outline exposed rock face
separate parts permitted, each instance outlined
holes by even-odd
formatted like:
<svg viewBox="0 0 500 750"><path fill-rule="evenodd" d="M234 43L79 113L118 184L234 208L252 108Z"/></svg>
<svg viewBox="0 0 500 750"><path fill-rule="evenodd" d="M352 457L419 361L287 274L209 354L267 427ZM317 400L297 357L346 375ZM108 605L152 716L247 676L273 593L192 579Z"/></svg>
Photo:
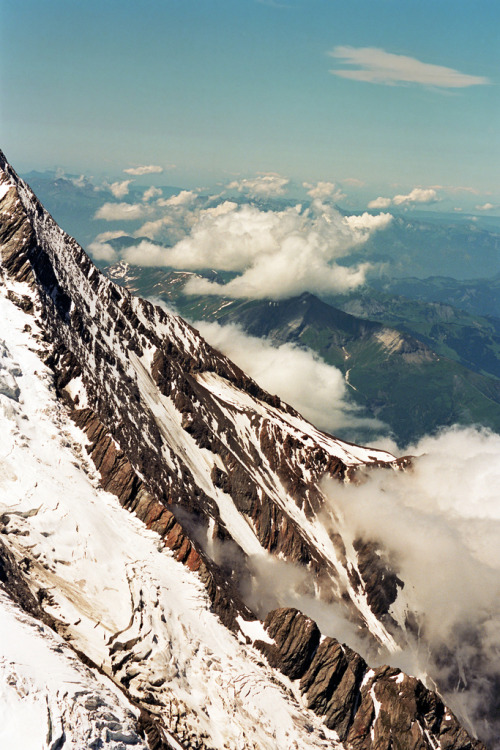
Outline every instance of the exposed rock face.
<svg viewBox="0 0 500 750"><path fill-rule="evenodd" d="M122 289L100 274L77 243L63 233L2 157L0 165L11 185L2 200L3 220L0 232L2 266L9 279L29 285L36 297L18 295L18 304L31 305L47 341L46 363L53 369L57 390L71 405L76 423L89 435L91 455L103 478L103 485L164 537L190 566L200 570L220 615L230 625L239 612L247 612L237 593L205 553L210 544L208 528L216 529L219 538L231 539L240 550L239 562L260 547L293 562L307 565L321 577L324 593L349 602L353 577L343 567L334 543L326 556L314 543L314 525L325 500L319 482L326 475L342 480L357 466L394 461L390 454L355 447L319 433L277 397L268 394L223 355L212 349L188 324ZM178 508L185 508L198 525L197 542L186 538L180 516L173 533L171 514ZM228 527L228 515L220 512L229 500L242 518L240 535ZM355 597L368 595L359 583Z"/></svg>
<svg viewBox="0 0 500 750"><path fill-rule="evenodd" d="M326 477L339 481L351 479L360 467L396 468L398 463L390 454L345 443L317 430L277 397L266 393L223 355L209 347L194 329L179 318L127 293L100 274L80 247L59 228L0 153L0 288L34 323L45 363L53 373L55 391L87 439L86 450L100 475L101 487L117 496L122 506L137 515L205 586L212 607L224 624L241 637L245 623L257 619L240 597L237 582L252 575L246 559L267 553L307 567L320 594L346 608L352 620L388 648L395 647L396 625L387 614L403 584L370 542L343 538L340 521L328 505L321 481ZM322 639L316 624L296 610L280 609L270 613L264 624L273 643L259 643L270 664L292 680L300 680L300 689L311 711L323 718L324 727L334 730L348 748L433 748L433 737L449 750L481 747L467 737L440 701L417 682L385 667L370 671L361 657L331 638ZM132 618L129 627L136 635L126 638L115 632L103 647L113 681L134 694L151 747L169 747L167 728L192 748L213 748L202 729L194 729L195 711L174 695L167 713L162 685L180 677L174 653L165 666L149 621L143 616L145 580L135 590L131 579ZM19 603L36 616L43 617L43 603L32 599L37 577L0 548L0 577L8 591L17 588ZM15 370L2 370L5 397L17 400ZM159 611L162 595L157 584L151 606ZM313 747L325 747L325 737L318 732ZM218 555L217 546L230 545L231 555ZM157 617L165 626L165 648L170 645L167 620ZM326 514L331 528L326 532L321 517ZM67 629L79 633L77 620ZM163 669L159 678L151 664Z"/></svg>
<svg viewBox="0 0 500 750"><path fill-rule="evenodd" d="M300 679L300 689L309 707L324 718L325 725L336 731L341 741L351 750L390 750L397 747L403 750L433 750L437 747L456 750L479 750L485 746L469 736L436 694L430 691L417 679L406 675L400 670L385 666L370 669L362 658L351 649L330 637L322 638L316 623L295 609L283 608L269 613L264 623L268 633L274 640L274 645L261 641L256 643L271 663L292 679Z"/></svg>
<svg viewBox="0 0 500 750"><path fill-rule="evenodd" d="M300 678L304 673L318 647L321 634L316 624L296 609L285 608L269 613L264 623L270 636L274 639L275 645L271 645L263 642L258 642L258 646L266 655L270 664L278 668L286 675L292 679Z"/></svg>

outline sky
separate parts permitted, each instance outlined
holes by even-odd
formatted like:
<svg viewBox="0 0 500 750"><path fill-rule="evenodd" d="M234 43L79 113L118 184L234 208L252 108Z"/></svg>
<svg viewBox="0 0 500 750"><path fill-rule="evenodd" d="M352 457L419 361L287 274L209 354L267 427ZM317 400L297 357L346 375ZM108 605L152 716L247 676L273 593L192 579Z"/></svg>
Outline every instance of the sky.
<svg viewBox="0 0 500 750"><path fill-rule="evenodd" d="M65 0L3 0L1 4L1 145L18 172L59 168L73 173L123 175L123 170L154 165L163 170L152 174L155 184L212 186L271 173L289 180L287 191L320 181L333 182L349 195L358 191L377 208L388 207L395 197L408 196L416 189L454 196L478 210L496 211L499 205L498 170L500 152L499 117L500 5L496 0L285 0L108 0L104 2ZM415 203L432 203L435 195L421 192Z"/></svg>

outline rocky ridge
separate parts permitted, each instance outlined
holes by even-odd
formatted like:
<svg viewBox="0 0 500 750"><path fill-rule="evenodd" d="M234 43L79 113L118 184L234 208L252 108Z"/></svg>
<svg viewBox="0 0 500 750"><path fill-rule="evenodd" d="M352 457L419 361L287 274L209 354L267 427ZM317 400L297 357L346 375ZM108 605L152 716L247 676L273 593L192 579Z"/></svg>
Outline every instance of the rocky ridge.
<svg viewBox="0 0 500 750"><path fill-rule="evenodd" d="M276 397L268 395L231 362L213 349L185 322L118 288L98 272L81 248L58 227L2 156L0 257L3 293L25 314L46 364L53 376L56 393L87 438L87 450L100 476L101 487L117 496L123 507L134 512L203 583L214 611L228 627L261 647L270 664L299 684L307 704L348 748L390 748L395 741L408 748L480 748L480 744L468 737L433 694L387 667L370 672L361 658L332 639L321 640L317 627L301 614L286 610L270 613L265 623L271 643L248 636L248 624L256 617L243 601L237 582L250 575L249 558L267 553L309 568L320 595L339 601L359 624L387 647L397 649L398 625L388 610L404 586L395 575L377 575L381 560L368 544L342 538L340 523L337 533L321 533L320 512L326 512L322 481L326 475L336 480L352 479L359 467L398 465L390 454L354 446L319 432ZM110 673L127 691L134 676L131 662L145 666L150 655L143 649L145 633L140 625L137 636L126 641L110 639L108 653ZM155 722L182 737L186 747L214 747L207 736L190 734L177 709L167 717L161 706L155 712ZM28 589L44 599L36 567L27 562L21 575ZM153 698L152 684L144 685L134 698L143 710L165 697ZM7 370L9 391L4 397L16 400L15 372ZM222 561L216 549L230 543L233 554ZM17 564L4 565L4 583L11 579ZM64 633L78 644L78 626ZM396 695L390 686L402 683Z"/></svg>

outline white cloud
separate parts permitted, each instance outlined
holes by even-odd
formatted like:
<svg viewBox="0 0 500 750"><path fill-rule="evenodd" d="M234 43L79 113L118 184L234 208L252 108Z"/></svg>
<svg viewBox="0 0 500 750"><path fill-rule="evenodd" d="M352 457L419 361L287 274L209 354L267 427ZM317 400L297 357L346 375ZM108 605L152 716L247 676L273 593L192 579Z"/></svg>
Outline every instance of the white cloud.
<svg viewBox="0 0 500 750"><path fill-rule="evenodd" d="M159 166L151 165L143 165L145 166L140 166L128 168L123 170L125 173L136 176L146 175L147 174L160 173L164 172L163 167Z"/></svg>
<svg viewBox="0 0 500 750"><path fill-rule="evenodd" d="M112 183L109 188L115 198L122 198L126 196L129 191L129 184L134 180L124 180L124 181Z"/></svg>
<svg viewBox="0 0 500 750"><path fill-rule="evenodd" d="M242 193L245 193L254 198L261 198L284 195L286 186L289 184L290 180L273 172L267 173L260 173L255 177L232 181L227 187L228 190L237 190Z"/></svg>
<svg viewBox="0 0 500 750"><path fill-rule="evenodd" d="M374 419L363 419L359 417L357 407L349 402L344 377L340 370L328 364L313 352L288 343L276 346L269 340L246 335L237 325L223 325L198 321L193 323L210 344L223 352L267 391L277 395L296 409L307 419L320 429L333 432L348 425L376 429L383 427L382 423Z"/></svg>
<svg viewBox="0 0 500 750"><path fill-rule="evenodd" d="M134 234L135 237L147 237L153 241L157 238L164 232L165 228L173 226L173 219L169 216L163 216L165 217L145 222Z"/></svg>
<svg viewBox="0 0 500 750"><path fill-rule="evenodd" d="M307 189L308 194L311 198L321 200L329 199L332 201L339 201L345 198L346 196L334 183L325 181L318 181L315 185L305 182L303 183L303 187Z"/></svg>
<svg viewBox="0 0 500 750"><path fill-rule="evenodd" d="M106 203L98 209L93 217L96 219L103 219L107 221L127 221L138 220L146 217L149 212L148 206L141 204L115 203Z"/></svg>
<svg viewBox="0 0 500 750"><path fill-rule="evenodd" d="M449 88L462 88L477 85L484 85L490 83L487 78L465 74L453 69L438 65L425 63L408 56L390 53L378 48L355 48L348 46L337 46L329 55L340 60L346 65L356 66L356 69L337 69L329 71L334 75L348 79L371 83L388 85L419 84L430 87Z"/></svg>
<svg viewBox="0 0 500 750"><path fill-rule="evenodd" d="M495 209L495 207L492 203L488 202L484 204L476 206L476 210L485 211L489 211Z"/></svg>
<svg viewBox="0 0 500 750"><path fill-rule="evenodd" d="M371 233L377 230L386 228L393 218L390 214L384 214L372 215L365 212L361 215L344 216L344 220L349 227L355 232L355 244L360 244L367 240Z"/></svg>
<svg viewBox="0 0 500 750"><path fill-rule="evenodd" d="M118 259L118 254L116 251L109 243L93 241L93 242L89 244L87 249L95 260L102 260L112 262Z"/></svg>
<svg viewBox="0 0 500 750"><path fill-rule="evenodd" d="M408 195L397 195L393 197L393 205L407 205L413 203L432 203L438 201L436 190L430 188L426 189L418 188L414 188Z"/></svg>
<svg viewBox="0 0 500 750"><path fill-rule="evenodd" d="M328 483L333 513L341 514L347 534L376 542L387 551L405 585L402 594L416 615L419 637L400 653L380 657L414 674L427 675L437 681L448 702L476 720L495 695L495 681L500 674L500 435L470 428L462 429L457 427L432 437L426 437L407 451L418 456L411 470L404 472L371 472L364 484L354 487ZM446 660L433 659L444 651ZM461 692L450 694L457 687Z"/></svg>
<svg viewBox="0 0 500 750"><path fill-rule="evenodd" d="M115 239L120 237L127 236L126 233L120 230L108 231L100 233L87 248L95 260L102 260L110 262L118 260L119 256L118 252L109 244L109 240Z"/></svg>
<svg viewBox="0 0 500 750"><path fill-rule="evenodd" d="M387 208L392 205L397 206L408 206L414 204L434 203L439 200L436 190L432 188L414 188L410 193L405 195L401 194L397 195L392 198L379 197L373 200L368 203L368 208L373 209L378 209Z"/></svg>
<svg viewBox="0 0 500 750"><path fill-rule="evenodd" d="M235 297L270 298L283 298L306 290L326 292L353 288L363 283L370 265L365 263L354 267L343 266L335 261L349 253L352 248L362 243L375 231L386 227L393 217L389 214L344 217L332 207L315 201L310 209L303 210L298 206L279 211L263 211L254 206L246 204L241 206L228 201L215 207L196 211L182 217L186 225L191 221L190 231L172 247L161 247L144 242L123 252L123 258L132 263L164 266L193 270L208 268L231 271L241 274L223 286L195 276L186 287L186 292L221 294ZM160 227L148 226L150 237Z"/></svg>
<svg viewBox="0 0 500 750"><path fill-rule="evenodd" d="M390 198L378 197L368 203L368 208L373 209L384 209L390 207L392 203L392 199Z"/></svg>
<svg viewBox="0 0 500 750"><path fill-rule="evenodd" d="M70 183L74 186L78 188L91 188L94 190L98 190L98 188L92 184L92 179L82 174L78 177L67 175L64 169L57 167L55 174L55 179L62 179Z"/></svg>
<svg viewBox="0 0 500 750"><path fill-rule="evenodd" d="M166 255L165 257L166 249L162 246L146 240L142 240L139 244L123 250L121 256L125 261L133 265L148 266L165 266L170 264L165 263ZM139 229L137 234L141 236L154 237L160 230L163 226L162 220L154 222L148 222Z"/></svg>
<svg viewBox="0 0 500 750"><path fill-rule="evenodd" d="M167 199L161 199L157 201L158 205L163 206L182 206L187 205L191 203L195 200L197 196L194 191L186 190L182 190L179 194L174 195Z"/></svg>
<svg viewBox="0 0 500 750"><path fill-rule="evenodd" d="M148 201L154 198L160 197L162 194L162 190L153 186L150 186L144 193L142 197L143 202L144 201Z"/></svg>

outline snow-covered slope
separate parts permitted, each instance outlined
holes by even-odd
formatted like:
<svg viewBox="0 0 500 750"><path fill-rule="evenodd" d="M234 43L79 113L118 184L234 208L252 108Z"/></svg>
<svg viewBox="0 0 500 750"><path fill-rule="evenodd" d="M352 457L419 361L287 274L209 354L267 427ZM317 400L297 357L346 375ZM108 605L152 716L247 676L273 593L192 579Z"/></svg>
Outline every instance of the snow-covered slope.
<svg viewBox="0 0 500 750"><path fill-rule="evenodd" d="M222 625L213 611L203 584L167 550L157 533L147 530L141 521L121 507L116 497L100 489L97 475L82 451L85 436L68 418L53 392L50 372L40 363L32 333L23 330L27 318L8 300L0 296L0 317L5 324L1 373L9 372L15 383L17 397L0 397L1 513L11 552L19 563L30 559L30 584L44 594L44 611L54 618L66 640L127 689L132 698L150 705L154 714L160 705L172 718L170 725L185 747L331 747L334 734L322 727L320 719L300 705L285 677L277 681L275 671L258 664L262 656ZM8 605L1 612L4 688L8 708L23 694L22 709L31 715L28 739L20 739L16 724L3 723L4 747L40 747L45 739L49 718L54 727L52 745L65 729L73 747L85 747L83 739L97 738L96 725L101 720L110 748L133 743L120 724L128 723L131 732L136 722L126 699L99 674L80 665L71 650L44 626L36 639L36 627ZM101 719L120 709L120 719ZM316 727L316 738L311 740L311 728Z"/></svg>
<svg viewBox="0 0 500 750"><path fill-rule="evenodd" d="M75 241L65 235L1 156L0 202L0 470L2 539L9 559L0 578L16 602L16 582L34 597L24 608L43 618L91 665L85 679L101 681L105 706L110 702L105 681L91 666L98 667L127 694L116 698L122 735L133 731L134 709L147 746L197 748L305 748L342 746L367 750L412 738L408 747L458 749L476 746L438 699L416 680L384 667L371 671L361 657L331 638L322 638L314 622L292 609L270 613L263 626L244 600L244 590L254 576L253 561L276 558L306 567L311 577L313 595L336 603L366 636L390 652L398 649L406 625L390 616L390 606L401 599L401 584L372 546L344 537L341 519L324 499L323 478L352 482L367 467L385 466L390 472L403 464L387 453L351 445L319 432L277 397L268 395L226 358L211 348L186 322L128 294L103 277ZM50 699L55 722L66 722L66 707L54 699L55 684L31 674L33 690ZM96 720L89 708L86 727ZM45 738L45 747L59 747Z"/></svg>

